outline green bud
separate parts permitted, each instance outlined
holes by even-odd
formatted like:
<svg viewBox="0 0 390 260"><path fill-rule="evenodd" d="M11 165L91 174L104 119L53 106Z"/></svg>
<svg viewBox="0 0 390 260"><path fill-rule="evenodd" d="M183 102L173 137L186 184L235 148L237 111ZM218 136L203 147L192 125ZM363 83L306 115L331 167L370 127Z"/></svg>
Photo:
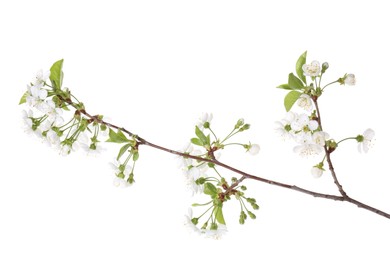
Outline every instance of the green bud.
<svg viewBox="0 0 390 260"><path fill-rule="evenodd" d="M205 129L211 128L210 127L210 123L209 122L205 122L203 125Z"/></svg>
<svg viewBox="0 0 390 260"><path fill-rule="evenodd" d="M215 164L210 162L208 164L209 169L210 168L214 168Z"/></svg>
<svg viewBox="0 0 390 260"><path fill-rule="evenodd" d="M107 126L104 124L100 124L100 130L102 131L106 131L107 130Z"/></svg>
<svg viewBox="0 0 390 260"><path fill-rule="evenodd" d="M246 124L242 126L239 131L241 131L241 132L249 129L250 128L250 124Z"/></svg>
<svg viewBox="0 0 390 260"><path fill-rule="evenodd" d="M218 227L217 223L213 222L215 223L211 223L210 230L217 230L218 228Z"/></svg>
<svg viewBox="0 0 390 260"><path fill-rule="evenodd" d="M197 225L198 223L199 218L192 218L191 221L194 225Z"/></svg>
<svg viewBox="0 0 390 260"><path fill-rule="evenodd" d="M134 175L132 172L129 176L129 178L127 180L128 183L132 184L136 181L134 179Z"/></svg>
<svg viewBox="0 0 390 260"><path fill-rule="evenodd" d="M243 120L242 118L238 120L235 126L235 129L237 129L241 127L243 124L244 126L244 118Z"/></svg>
<svg viewBox="0 0 390 260"><path fill-rule="evenodd" d="M203 177L201 177L199 178L194 182L198 185L203 185L206 181L207 180Z"/></svg>
<svg viewBox="0 0 390 260"><path fill-rule="evenodd" d="M96 150L97 148L97 147L96 143L90 143L92 144L88 147L92 150Z"/></svg>
<svg viewBox="0 0 390 260"><path fill-rule="evenodd" d="M124 172L126 164L125 166L125 164L121 164L121 166L120 164L118 168L120 172Z"/></svg>
<svg viewBox="0 0 390 260"><path fill-rule="evenodd" d="M208 224L208 222L205 222L202 227L201 229L206 229Z"/></svg>
<svg viewBox="0 0 390 260"><path fill-rule="evenodd" d="M244 220L241 216L239 219L239 222L241 225L245 223L245 218Z"/></svg>
<svg viewBox="0 0 390 260"><path fill-rule="evenodd" d="M287 124L286 124L284 128L287 132L291 131L292 130L291 125Z"/></svg>
<svg viewBox="0 0 390 260"><path fill-rule="evenodd" d="M254 210L258 210L259 209L259 205L255 203L251 203L251 205Z"/></svg>
<svg viewBox="0 0 390 260"><path fill-rule="evenodd" d="M247 202L250 203L254 203L257 201L253 198L246 198Z"/></svg>
<svg viewBox="0 0 390 260"><path fill-rule="evenodd" d="M231 179L232 183L238 182L237 181L238 179L236 177L232 177Z"/></svg>
<svg viewBox="0 0 390 260"><path fill-rule="evenodd" d="M247 187L243 185L240 187L240 188L245 191L246 189L247 191Z"/></svg>
<svg viewBox="0 0 390 260"><path fill-rule="evenodd" d="M248 211L248 215L249 215L251 219L256 219L256 215L254 214L250 211Z"/></svg>
<svg viewBox="0 0 390 260"><path fill-rule="evenodd" d="M333 140L329 140L327 141L326 142L326 146L328 146L330 150L334 151L337 147L337 143Z"/></svg>
<svg viewBox="0 0 390 260"><path fill-rule="evenodd" d="M326 72L325 71L329 68L329 66L328 62L324 62L322 65L322 69L321 72L322 74Z"/></svg>
<svg viewBox="0 0 390 260"><path fill-rule="evenodd" d="M358 135L356 138L357 142L363 142L364 138L364 136L362 135Z"/></svg>
<svg viewBox="0 0 390 260"><path fill-rule="evenodd" d="M124 173L123 172L119 172L117 175L118 178L124 179L125 177Z"/></svg>

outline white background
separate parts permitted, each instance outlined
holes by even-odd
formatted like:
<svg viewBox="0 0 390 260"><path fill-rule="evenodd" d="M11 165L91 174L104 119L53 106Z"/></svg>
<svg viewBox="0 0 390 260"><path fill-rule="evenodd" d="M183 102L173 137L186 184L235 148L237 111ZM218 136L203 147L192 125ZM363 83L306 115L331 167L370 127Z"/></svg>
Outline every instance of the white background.
<svg viewBox="0 0 390 260"><path fill-rule="evenodd" d="M180 149L193 135L193 126L201 112L214 112L214 129L223 136L241 116L253 127L236 141L250 141L261 144L261 153L255 157L241 153L240 149L227 150L221 157L222 161L254 174L314 190L338 194L327 171L321 179L311 178L310 169L320 158L303 159L292 152L293 143L281 141L274 131L274 122L284 117L283 99L285 92L274 87L286 82L288 73L294 71L296 59L303 51L308 50L308 60L328 61L331 67L323 81L333 81L347 72L356 74L358 83L355 87L339 86L330 87L320 101L325 130L335 139L358 135L371 126L376 132L376 146L367 154L358 154L355 141L347 143L333 154L335 168L342 184L350 196L390 213L390 182L388 162L388 77L390 56L388 30L390 22L386 1L263 1L3 1L0 5L1 136L0 209L0 259L197 259L201 258L320 259L389 259L390 221L380 216L346 203L318 199L289 190L248 180L248 195L257 198L261 208L255 221L250 220L243 226L238 224L239 206L234 200L225 206L229 234L220 241L204 239L188 232L183 223L189 204L206 200L203 196L192 198L186 190L181 172L177 168L174 156L143 146L136 172L136 185L128 189L113 188L108 162L115 157L118 147L107 144L107 152L98 158L88 157L80 152L64 158L21 129L21 108L16 104L38 69L47 69L58 59L64 58L65 86L84 102L89 113L107 115L115 122L152 142L174 149ZM230 172L222 171L229 178Z"/></svg>

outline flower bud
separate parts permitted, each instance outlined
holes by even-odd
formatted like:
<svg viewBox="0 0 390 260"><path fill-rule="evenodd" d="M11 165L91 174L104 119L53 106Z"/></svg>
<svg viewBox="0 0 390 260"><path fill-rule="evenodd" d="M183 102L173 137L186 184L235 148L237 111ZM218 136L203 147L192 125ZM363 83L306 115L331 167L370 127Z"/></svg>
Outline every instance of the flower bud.
<svg viewBox="0 0 390 260"><path fill-rule="evenodd" d="M326 72L325 71L329 68L329 66L328 62L324 62L322 65L322 69L321 72L322 74Z"/></svg>
<svg viewBox="0 0 390 260"><path fill-rule="evenodd" d="M250 124L246 124L244 125L240 128L240 130L241 132L249 129L250 128Z"/></svg>
<svg viewBox="0 0 390 260"><path fill-rule="evenodd" d="M256 219L256 215L254 214L250 211L248 211L248 215L249 215L251 219Z"/></svg>
<svg viewBox="0 0 390 260"><path fill-rule="evenodd" d="M198 223L199 218L192 218L191 221L194 225L197 225Z"/></svg>
<svg viewBox="0 0 390 260"><path fill-rule="evenodd" d="M238 120L235 126L235 129L237 129L241 127L243 124L244 126L244 118L243 120L242 118Z"/></svg>

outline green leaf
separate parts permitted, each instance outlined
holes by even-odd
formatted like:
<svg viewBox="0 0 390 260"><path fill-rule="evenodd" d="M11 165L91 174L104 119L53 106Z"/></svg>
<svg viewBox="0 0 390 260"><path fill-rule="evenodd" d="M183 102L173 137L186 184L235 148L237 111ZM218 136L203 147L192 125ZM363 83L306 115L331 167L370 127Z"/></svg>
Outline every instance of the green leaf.
<svg viewBox="0 0 390 260"><path fill-rule="evenodd" d="M217 195L217 189L214 185L209 182L206 182L204 185L204 192L206 195L215 196Z"/></svg>
<svg viewBox="0 0 390 260"><path fill-rule="evenodd" d="M19 102L19 105L22 105L20 104L26 103L26 99L28 94L28 91L26 91L21 98Z"/></svg>
<svg viewBox="0 0 390 260"><path fill-rule="evenodd" d="M301 95L302 93L297 91L293 91L295 90L291 91L285 96L284 103L285 108L287 112L290 111L290 110L294 104L298 99Z"/></svg>
<svg viewBox="0 0 390 260"><path fill-rule="evenodd" d="M119 131L119 128L117 133L110 128L109 133L109 139L105 141L107 142L122 143L130 142L132 141L126 138L126 137L120 129Z"/></svg>
<svg viewBox="0 0 390 260"><path fill-rule="evenodd" d="M207 137L204 134L199 128L197 125L195 131L197 137L198 137L203 144L204 145L209 144L208 141Z"/></svg>
<svg viewBox="0 0 390 260"><path fill-rule="evenodd" d="M203 146L203 144L201 140L197 138L192 138L191 141L192 143L199 146Z"/></svg>
<svg viewBox="0 0 390 260"><path fill-rule="evenodd" d="M288 84L292 90L296 89L300 89L304 88L304 85L300 79L296 77L293 73L290 73L289 76L288 80Z"/></svg>
<svg viewBox="0 0 390 260"><path fill-rule="evenodd" d="M123 146L121 148L116 159L119 160L124 153L132 146L130 145L132 144L128 143Z"/></svg>
<svg viewBox="0 0 390 260"><path fill-rule="evenodd" d="M278 88L288 90L292 90L292 88L287 84L283 84L276 87Z"/></svg>
<svg viewBox="0 0 390 260"><path fill-rule="evenodd" d="M306 84L306 78L303 72L302 66L307 63L306 62L307 51L305 51L298 59L296 63L296 72L299 78Z"/></svg>
<svg viewBox="0 0 390 260"><path fill-rule="evenodd" d="M216 220L221 224L226 225L223 214L222 210L222 206L216 206L214 211Z"/></svg>
<svg viewBox="0 0 390 260"><path fill-rule="evenodd" d="M54 90L58 90L61 88L64 74L63 73L62 69L63 63L64 60L62 59L54 63L50 69L50 80L54 89Z"/></svg>

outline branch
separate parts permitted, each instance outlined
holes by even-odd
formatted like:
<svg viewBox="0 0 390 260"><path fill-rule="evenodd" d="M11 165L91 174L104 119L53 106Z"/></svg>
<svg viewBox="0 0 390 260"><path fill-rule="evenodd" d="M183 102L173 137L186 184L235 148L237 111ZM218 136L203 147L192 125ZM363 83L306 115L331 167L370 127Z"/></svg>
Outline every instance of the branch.
<svg viewBox="0 0 390 260"><path fill-rule="evenodd" d="M325 145L324 148L326 154L326 158L328 163L329 169L332 175L332 177L336 186L337 186L340 193L344 198L348 198L348 196L345 191L344 191L342 186L338 180L332 163L330 155L331 151ZM320 112L318 104L317 97L313 98L312 99L315 105L318 119L319 128L323 131L323 128L321 119Z"/></svg>
<svg viewBox="0 0 390 260"><path fill-rule="evenodd" d="M192 155L177 151L154 144L146 140L124 128L105 121L89 114L85 109L78 110L76 105L69 99L65 100L59 96L57 96L77 110L76 112L80 113L92 120L112 128L120 130L135 138L139 145L145 145L162 151L180 156L214 164L236 173L242 176L237 182L230 187L232 189L245 179L250 179L281 187L299 192L316 197L338 201L346 201L353 204L382 216L390 219L390 214L367 205L349 197L344 193L342 193L343 190L336 177L330 157L330 152L326 149L329 166L336 184L339 188L339 190L343 196L320 193L302 188L297 186L271 180L250 174L225 164L215 159L210 159ZM315 100L318 116L320 117L318 106Z"/></svg>

